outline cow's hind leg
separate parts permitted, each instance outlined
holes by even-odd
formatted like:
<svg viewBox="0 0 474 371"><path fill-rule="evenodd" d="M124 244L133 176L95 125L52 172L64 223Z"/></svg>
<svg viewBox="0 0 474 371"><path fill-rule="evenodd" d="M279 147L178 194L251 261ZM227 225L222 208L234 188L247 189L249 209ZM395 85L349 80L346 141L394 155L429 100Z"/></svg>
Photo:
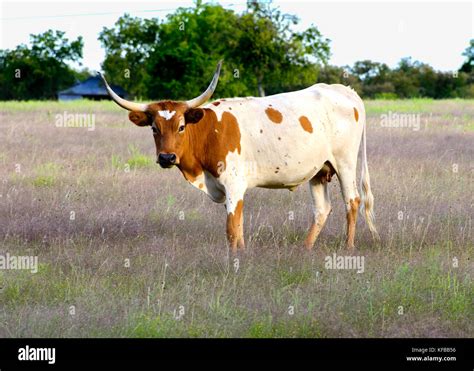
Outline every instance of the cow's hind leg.
<svg viewBox="0 0 474 371"><path fill-rule="evenodd" d="M360 203L360 200L356 183L356 171L355 166L341 166L338 170L338 175L341 186L342 194L346 209L347 231L346 245L350 250L354 249L355 232L358 212Z"/></svg>
<svg viewBox="0 0 474 371"><path fill-rule="evenodd" d="M309 250L312 248L326 221L331 211L331 207L328 190L328 178L330 182L327 172L320 172L309 181L310 190L313 203L313 221L305 241L305 247Z"/></svg>

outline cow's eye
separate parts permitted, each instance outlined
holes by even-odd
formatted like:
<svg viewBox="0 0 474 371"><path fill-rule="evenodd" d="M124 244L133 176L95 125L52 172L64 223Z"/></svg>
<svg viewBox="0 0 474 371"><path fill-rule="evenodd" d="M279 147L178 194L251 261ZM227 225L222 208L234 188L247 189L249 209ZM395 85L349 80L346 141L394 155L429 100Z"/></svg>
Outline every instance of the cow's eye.
<svg viewBox="0 0 474 371"><path fill-rule="evenodd" d="M179 125L178 132L183 132L185 129L185 125L181 125L180 127Z"/></svg>

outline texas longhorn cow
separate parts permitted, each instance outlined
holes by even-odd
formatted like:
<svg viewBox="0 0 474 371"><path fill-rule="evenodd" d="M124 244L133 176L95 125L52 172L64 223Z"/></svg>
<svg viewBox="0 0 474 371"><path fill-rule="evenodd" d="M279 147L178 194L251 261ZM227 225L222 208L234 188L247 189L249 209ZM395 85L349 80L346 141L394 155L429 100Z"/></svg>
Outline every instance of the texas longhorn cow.
<svg viewBox="0 0 474 371"><path fill-rule="evenodd" d="M158 162L162 168L178 167L188 182L208 195L216 203L225 203L227 212L227 238L234 254L238 248L244 248L243 225L243 201L246 190L253 187L294 189L308 180L313 204L313 220L304 244L311 249L331 210L327 184L336 173L340 182L347 218L347 247L353 250L357 215L361 201L356 184L356 165L361 138L363 140L361 184L362 202L368 227L373 235L377 234L373 219L373 196L371 191L366 151L366 118L363 102L355 91L342 85L317 84L303 90L264 97L221 99L205 105L216 88L222 64L220 60L211 82L206 91L196 98L186 101L174 101L166 100L148 104L142 104L125 100L116 94L101 75L109 95L119 106L130 111L129 118L137 126L150 126L153 132Z"/></svg>

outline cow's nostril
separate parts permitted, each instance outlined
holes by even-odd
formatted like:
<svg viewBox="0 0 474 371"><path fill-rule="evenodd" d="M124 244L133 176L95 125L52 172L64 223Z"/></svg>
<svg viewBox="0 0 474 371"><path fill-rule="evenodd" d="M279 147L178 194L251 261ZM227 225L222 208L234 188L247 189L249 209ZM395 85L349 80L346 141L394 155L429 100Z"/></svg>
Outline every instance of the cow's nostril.
<svg viewBox="0 0 474 371"><path fill-rule="evenodd" d="M174 165L176 162L176 155L173 153L160 153L157 161L161 166L168 167Z"/></svg>

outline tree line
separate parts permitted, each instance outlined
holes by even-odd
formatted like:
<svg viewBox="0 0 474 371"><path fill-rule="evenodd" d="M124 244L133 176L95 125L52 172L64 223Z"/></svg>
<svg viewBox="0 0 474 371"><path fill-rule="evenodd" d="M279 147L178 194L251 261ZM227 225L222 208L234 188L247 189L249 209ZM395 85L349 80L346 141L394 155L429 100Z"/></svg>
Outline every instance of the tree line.
<svg viewBox="0 0 474 371"><path fill-rule="evenodd" d="M458 71L451 72L437 71L427 64L405 58L393 69L385 64L366 60L357 62L352 66L339 67L329 65L330 41L322 35L315 25L301 31L293 30L299 21L296 16L285 14L271 4L248 1L247 10L240 14L216 4L205 4L198 0L193 8L179 8L163 20L138 18L125 14L110 28L104 27L98 37L106 53L102 67L108 79L139 99L186 99L199 95L207 85L218 60L225 59L224 66L215 96L260 96L301 89L319 82L351 85L363 98L410 98L414 97L447 98L474 98L474 39L463 53L466 59ZM77 70L69 66L71 62L81 63L83 43L82 37L69 41L62 31L49 30L43 34L31 35L31 46L21 45L12 50L0 50L0 100L55 99L58 92L91 75L88 69Z"/></svg>

